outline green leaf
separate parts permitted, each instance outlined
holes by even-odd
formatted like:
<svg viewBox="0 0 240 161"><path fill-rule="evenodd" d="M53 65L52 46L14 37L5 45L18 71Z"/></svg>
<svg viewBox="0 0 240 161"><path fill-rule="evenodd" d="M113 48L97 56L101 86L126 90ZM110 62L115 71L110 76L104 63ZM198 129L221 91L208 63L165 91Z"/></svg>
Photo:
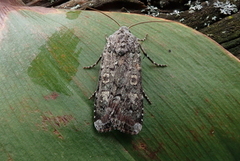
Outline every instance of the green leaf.
<svg viewBox="0 0 240 161"><path fill-rule="evenodd" d="M1 19L0 43L1 47L0 58L0 118L1 124L0 136L1 160L138 160L238 160L240 156L239 152L240 146L240 79L240 62L214 41L196 31L178 23L141 15L118 13L106 13L121 24L128 26L135 23L158 20L163 22L146 23L131 28L132 33L139 38L143 38L148 34L147 40L142 43L143 48L155 62L169 65L165 68L156 67L143 57L142 63L143 79L143 86L153 105L144 102L145 110L143 129L138 135L132 136L115 131L107 133L97 133L93 126L93 100L87 100L97 87L99 65L89 71L82 68L91 65L96 62L103 50L106 42L105 37L115 32L119 27L110 19L99 12L89 11L75 11L21 7L9 8Z"/></svg>

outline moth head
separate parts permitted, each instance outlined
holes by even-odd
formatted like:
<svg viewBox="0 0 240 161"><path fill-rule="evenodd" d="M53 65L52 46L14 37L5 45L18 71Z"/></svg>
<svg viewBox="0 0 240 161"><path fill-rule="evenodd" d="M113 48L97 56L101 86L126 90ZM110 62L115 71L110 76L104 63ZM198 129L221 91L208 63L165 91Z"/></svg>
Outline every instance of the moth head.
<svg viewBox="0 0 240 161"><path fill-rule="evenodd" d="M130 32L129 28L126 26L121 26L119 29L119 31L124 32Z"/></svg>
<svg viewBox="0 0 240 161"><path fill-rule="evenodd" d="M120 27L118 31L117 31L113 34L113 38L114 36L116 41L117 42L114 47L115 49L116 54L120 56L126 55L125 54L130 52L130 46L132 46L132 43L136 40L129 39L129 37L133 37L132 36L131 32L130 32L128 27L124 26L123 26L121 27Z"/></svg>

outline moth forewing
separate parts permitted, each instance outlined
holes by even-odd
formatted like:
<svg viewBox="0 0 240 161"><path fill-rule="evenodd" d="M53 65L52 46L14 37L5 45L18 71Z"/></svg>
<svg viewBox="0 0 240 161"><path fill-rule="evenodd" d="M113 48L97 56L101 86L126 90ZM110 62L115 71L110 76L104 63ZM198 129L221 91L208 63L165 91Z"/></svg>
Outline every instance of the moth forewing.
<svg viewBox="0 0 240 161"><path fill-rule="evenodd" d="M132 134L132 135L137 134L141 131L142 127L143 119L143 100L144 96L150 103L150 101L143 91L142 85L141 64L141 52L155 65L160 67L164 67L167 65L161 65L154 62L146 53L141 46L138 38L133 35L130 31L128 27L122 26L114 33L107 38L107 43L102 54L96 63L91 66L83 68L92 68L101 60L100 70L97 89L94 94L95 98L94 119L94 125L97 131L101 132L105 132L113 130L118 130L122 132Z"/></svg>

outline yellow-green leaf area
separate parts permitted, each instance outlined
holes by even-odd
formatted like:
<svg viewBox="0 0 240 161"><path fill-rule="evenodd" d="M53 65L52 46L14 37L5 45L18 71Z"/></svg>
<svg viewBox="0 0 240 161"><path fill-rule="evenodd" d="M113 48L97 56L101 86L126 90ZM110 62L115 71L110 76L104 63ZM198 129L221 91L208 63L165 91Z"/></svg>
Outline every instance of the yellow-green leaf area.
<svg viewBox="0 0 240 161"><path fill-rule="evenodd" d="M40 46L39 49L40 53L38 53L36 58L32 61L28 70L28 74L32 79L32 81L47 88L48 90L63 93L67 95L71 93L68 88L68 84L72 79L75 75L78 69L79 64L78 60L80 52L80 48L76 48L79 42L79 38L75 36L71 30L61 29L61 30L53 34L46 43L46 45Z"/></svg>

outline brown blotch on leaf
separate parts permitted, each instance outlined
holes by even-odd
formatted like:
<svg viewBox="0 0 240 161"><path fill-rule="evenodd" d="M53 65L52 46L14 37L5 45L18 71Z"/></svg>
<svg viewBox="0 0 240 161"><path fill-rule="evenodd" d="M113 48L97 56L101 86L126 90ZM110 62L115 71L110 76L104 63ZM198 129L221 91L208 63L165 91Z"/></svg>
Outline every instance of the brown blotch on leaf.
<svg viewBox="0 0 240 161"><path fill-rule="evenodd" d="M58 138L63 139L64 139L62 135L59 131L55 129L53 132L56 136L57 135Z"/></svg>
<svg viewBox="0 0 240 161"><path fill-rule="evenodd" d="M44 96L44 99L48 100L52 100L56 99L59 95L57 92L54 92L49 95Z"/></svg>

